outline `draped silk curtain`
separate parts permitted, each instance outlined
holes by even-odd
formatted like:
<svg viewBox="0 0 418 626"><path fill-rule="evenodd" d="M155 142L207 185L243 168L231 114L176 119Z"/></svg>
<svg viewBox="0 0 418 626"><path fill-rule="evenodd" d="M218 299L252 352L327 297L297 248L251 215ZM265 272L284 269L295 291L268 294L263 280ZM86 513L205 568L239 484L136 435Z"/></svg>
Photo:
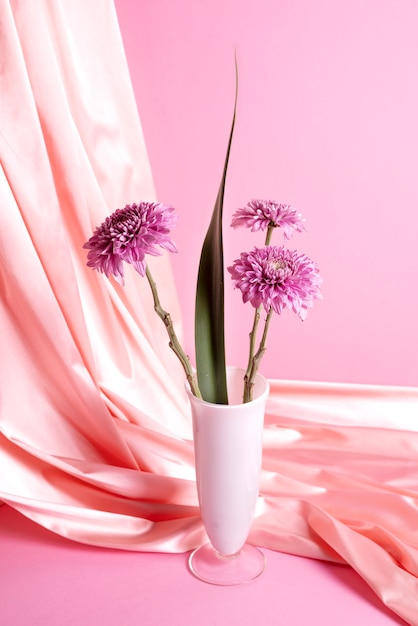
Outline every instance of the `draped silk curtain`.
<svg viewBox="0 0 418 626"><path fill-rule="evenodd" d="M165 330L153 310L147 283L128 268L125 288L87 268L83 243L110 212L130 202L155 199L152 178L113 4L110 0L42 0L36 3L0 0L0 225L1 354L0 365L0 499L50 530L84 543L133 550L188 551L204 540L194 481L191 417L183 389L183 372L168 347ZM259 545L296 554L347 563L359 572L387 605L412 624L418 624L418 390L406 388L272 381L265 422L263 469L258 510L250 540ZM180 310L167 257L149 260L164 302L181 334Z"/></svg>

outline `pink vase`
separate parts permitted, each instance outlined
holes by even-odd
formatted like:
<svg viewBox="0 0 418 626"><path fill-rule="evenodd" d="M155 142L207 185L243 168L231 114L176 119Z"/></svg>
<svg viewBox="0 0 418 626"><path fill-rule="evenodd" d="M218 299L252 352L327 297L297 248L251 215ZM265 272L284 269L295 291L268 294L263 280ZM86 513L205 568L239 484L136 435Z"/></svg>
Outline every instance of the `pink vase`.
<svg viewBox="0 0 418 626"><path fill-rule="evenodd" d="M252 401L244 404L242 400L244 371L237 368L227 368L229 405L221 405L205 402L188 393L192 411L197 488L202 518L210 543L197 548L190 556L189 565L192 572L199 578L210 583L224 585L241 584L257 577L263 572L265 563L264 555L258 548L246 544L254 516L258 496L262 457L262 442L265 405L269 390L268 382L261 376L257 376Z"/></svg>

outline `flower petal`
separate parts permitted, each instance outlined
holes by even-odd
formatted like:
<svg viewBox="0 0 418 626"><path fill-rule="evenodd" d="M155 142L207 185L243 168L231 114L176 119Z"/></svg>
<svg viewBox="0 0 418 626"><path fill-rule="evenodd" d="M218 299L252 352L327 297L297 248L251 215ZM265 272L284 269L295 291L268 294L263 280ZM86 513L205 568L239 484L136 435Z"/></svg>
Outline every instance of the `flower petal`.
<svg viewBox="0 0 418 626"><path fill-rule="evenodd" d="M306 319L308 308L312 308L314 299L321 297L320 290L322 281L315 263L305 255L277 246L267 246L263 248L256 248L251 252L242 254L231 266L227 268L231 275L235 287L240 289L244 303L249 301L256 308L262 304L267 312L272 308L279 315L286 308L294 311L302 320Z"/></svg>
<svg viewBox="0 0 418 626"><path fill-rule="evenodd" d="M104 273L108 276L112 274L119 283L123 285L123 262L130 263L141 276L145 276L145 254L156 256L162 254L162 249L172 252L177 252L177 248L169 236L171 229L174 228L177 217L173 212L173 207L158 203L142 202L138 204L127 205L122 209L118 209L103 222L95 231L92 237L82 246L89 250L87 264L90 267Z"/></svg>

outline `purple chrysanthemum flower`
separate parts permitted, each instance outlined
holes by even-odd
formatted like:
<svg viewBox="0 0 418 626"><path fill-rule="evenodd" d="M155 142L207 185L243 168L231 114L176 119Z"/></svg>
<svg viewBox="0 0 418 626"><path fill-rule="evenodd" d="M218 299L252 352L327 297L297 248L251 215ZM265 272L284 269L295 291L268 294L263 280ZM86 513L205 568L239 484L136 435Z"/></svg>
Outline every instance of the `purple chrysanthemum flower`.
<svg viewBox="0 0 418 626"><path fill-rule="evenodd" d="M175 210L171 206L158 203L146 202L135 204L127 205L122 209L118 209L111 215L95 230L93 236L82 246L89 250L87 266L102 272L108 277L111 273L120 284L124 283L123 279L124 273L123 262L131 264L140 275L144 276L146 271L145 255L148 254L156 256L162 253L160 248L173 252L177 252L175 245L169 236L170 231L175 225L177 217L171 213Z"/></svg>
<svg viewBox="0 0 418 626"><path fill-rule="evenodd" d="M312 307L314 298L321 298L320 289L322 281L315 263L303 254L276 246L267 246L263 248L256 248L251 252L241 254L240 259L234 261L233 265L228 268L234 282L234 286L241 290L244 303L248 301L257 309L262 304L267 312L272 308L278 315L286 308L293 310L303 321L306 317L308 308Z"/></svg>
<svg viewBox="0 0 418 626"><path fill-rule="evenodd" d="M304 230L304 219L291 205L283 204L268 200L252 200L243 208L237 209L233 216L231 226L235 228L243 226L251 229L251 231L266 230L268 226L279 227L283 229L284 237L289 240L294 230L301 232Z"/></svg>

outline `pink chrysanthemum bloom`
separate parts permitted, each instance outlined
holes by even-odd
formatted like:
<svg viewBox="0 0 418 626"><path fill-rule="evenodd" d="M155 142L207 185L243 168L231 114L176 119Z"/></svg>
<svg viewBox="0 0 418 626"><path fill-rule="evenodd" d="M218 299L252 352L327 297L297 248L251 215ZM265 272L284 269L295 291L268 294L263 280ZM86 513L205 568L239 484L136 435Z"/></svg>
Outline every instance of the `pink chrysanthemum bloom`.
<svg viewBox="0 0 418 626"><path fill-rule="evenodd" d="M316 264L305 255L277 246L267 246L263 248L256 248L251 252L241 254L240 259L234 261L233 265L228 268L234 282L234 286L241 290L244 303L248 301L257 309L262 304L267 312L272 308L278 315L286 308L295 312L303 321L306 317L308 308L312 307L314 298L321 298L320 289L322 279L319 274Z"/></svg>
<svg viewBox="0 0 418 626"><path fill-rule="evenodd" d="M243 208L237 209L232 218L231 226L235 228L243 226L249 228L253 231L266 230L268 226L279 227L283 229L284 237L289 240L294 230L301 232L304 230L304 219L291 205L283 204L268 200L252 200Z"/></svg>
<svg viewBox="0 0 418 626"><path fill-rule="evenodd" d="M124 273L123 262L131 264L140 275L144 276L146 271L145 254L157 256L162 254L160 248L173 252L177 252L175 245L169 236L170 231L175 225L177 217L171 213L175 210L171 206L158 203L146 202L135 204L127 205L122 209L118 209L111 215L95 230L93 236L82 246L89 250L87 266L102 272L108 277L111 273L120 284L125 284L123 279Z"/></svg>

